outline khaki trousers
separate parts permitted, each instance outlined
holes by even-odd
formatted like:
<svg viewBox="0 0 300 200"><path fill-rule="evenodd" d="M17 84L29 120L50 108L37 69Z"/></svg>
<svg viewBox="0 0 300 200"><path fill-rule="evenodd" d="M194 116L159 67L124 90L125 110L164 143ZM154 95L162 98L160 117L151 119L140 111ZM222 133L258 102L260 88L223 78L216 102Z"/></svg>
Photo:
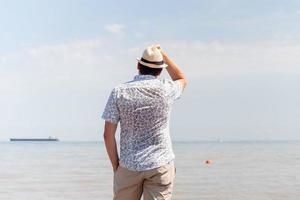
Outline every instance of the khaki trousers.
<svg viewBox="0 0 300 200"><path fill-rule="evenodd" d="M121 166L120 165L114 173L113 192L114 190L114 200L140 200L142 195L144 200L171 200L176 171L174 161L171 162L163 166L154 169L143 171L135 171L129 170Z"/></svg>

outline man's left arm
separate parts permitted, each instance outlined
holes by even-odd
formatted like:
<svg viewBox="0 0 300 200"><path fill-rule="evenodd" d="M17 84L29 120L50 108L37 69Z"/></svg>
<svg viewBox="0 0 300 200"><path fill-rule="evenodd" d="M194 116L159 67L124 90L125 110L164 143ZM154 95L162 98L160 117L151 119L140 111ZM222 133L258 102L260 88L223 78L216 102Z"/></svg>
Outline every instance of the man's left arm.
<svg viewBox="0 0 300 200"><path fill-rule="evenodd" d="M113 168L114 173L116 171L119 165L119 159L118 155L116 139L115 140L115 135L117 128L117 124L112 123L105 120L104 133L103 135L107 152Z"/></svg>

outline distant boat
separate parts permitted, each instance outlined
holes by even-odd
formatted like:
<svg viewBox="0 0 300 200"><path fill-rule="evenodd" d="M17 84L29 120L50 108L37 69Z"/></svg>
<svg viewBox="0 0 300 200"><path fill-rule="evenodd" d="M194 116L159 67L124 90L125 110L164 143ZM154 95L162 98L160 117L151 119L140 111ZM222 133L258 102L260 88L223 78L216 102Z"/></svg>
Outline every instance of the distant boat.
<svg viewBox="0 0 300 200"><path fill-rule="evenodd" d="M10 138L10 141L49 141L53 142L60 141L56 138L50 137L46 138Z"/></svg>

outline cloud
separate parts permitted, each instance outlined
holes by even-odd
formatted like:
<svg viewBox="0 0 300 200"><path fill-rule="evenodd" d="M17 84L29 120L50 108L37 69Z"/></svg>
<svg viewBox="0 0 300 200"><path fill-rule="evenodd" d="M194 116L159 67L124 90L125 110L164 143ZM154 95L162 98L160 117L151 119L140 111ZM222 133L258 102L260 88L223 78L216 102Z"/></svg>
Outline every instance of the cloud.
<svg viewBox="0 0 300 200"><path fill-rule="evenodd" d="M195 78L203 76L220 75L256 74L300 74L300 59L298 55L300 54L300 43L278 43L274 42L264 43L255 43L251 44L247 43L234 44L222 43L216 41L214 42L170 42L163 44L165 48L175 60L178 63L183 67L190 76Z"/></svg>
<svg viewBox="0 0 300 200"><path fill-rule="evenodd" d="M135 58L141 55L143 49L147 44L138 44L134 46L128 46L119 41L115 41L111 39L99 38L101 39L83 40L77 40L67 43L44 45L28 48L13 56L14 60L0 57L2 64L5 60L7 66L12 66L10 70L5 70L0 76L1 89L6 91L9 84L17 80L22 91L26 86L32 90L41 88L58 88L62 85L67 85L82 90L96 83L100 85L96 87L100 89L104 82L111 87L119 81L124 81L136 73L135 62ZM274 43L239 44L215 42L190 42L170 41L162 44L165 50L186 73L189 78L196 79L206 76L240 75L275 74L300 74L300 59L298 56L300 53L300 44L295 43ZM113 75L114 79L110 79Z"/></svg>
<svg viewBox="0 0 300 200"><path fill-rule="evenodd" d="M80 91L84 91L88 88L94 91L101 90L103 84L106 84L108 90L123 76L130 72L130 60L127 55L131 54L122 50L127 49L117 42L101 38L102 39L84 40L77 40L70 42L55 44L51 44L36 46L24 49L13 56L14 59L7 60L5 66L11 66L5 68L0 75L0 91L12 91L22 93L32 94L43 93L50 91L62 91L62 88L69 88L71 93L72 88ZM114 76L116 82L112 81L111 76ZM131 61L134 62L134 55Z"/></svg>
<svg viewBox="0 0 300 200"><path fill-rule="evenodd" d="M125 26L120 24L109 24L104 27L106 31L107 31L113 34L120 34L124 33L124 30Z"/></svg>

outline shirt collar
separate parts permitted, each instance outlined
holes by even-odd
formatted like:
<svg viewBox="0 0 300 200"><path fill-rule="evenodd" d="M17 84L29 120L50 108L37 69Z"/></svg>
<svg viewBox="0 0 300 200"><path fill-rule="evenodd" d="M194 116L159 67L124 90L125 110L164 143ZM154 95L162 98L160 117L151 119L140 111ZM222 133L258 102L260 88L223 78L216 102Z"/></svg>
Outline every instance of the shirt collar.
<svg viewBox="0 0 300 200"><path fill-rule="evenodd" d="M156 78L158 77L151 75L138 75L134 76L134 81L145 80L157 79Z"/></svg>

